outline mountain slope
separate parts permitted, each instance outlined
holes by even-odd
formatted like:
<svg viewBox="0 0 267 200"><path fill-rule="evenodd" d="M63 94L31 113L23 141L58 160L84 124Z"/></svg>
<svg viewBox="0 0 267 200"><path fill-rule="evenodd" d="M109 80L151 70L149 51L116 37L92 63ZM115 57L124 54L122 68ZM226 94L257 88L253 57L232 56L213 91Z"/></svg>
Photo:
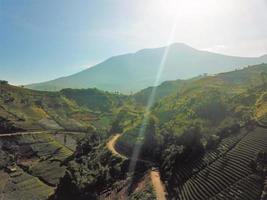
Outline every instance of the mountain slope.
<svg viewBox="0 0 267 200"><path fill-rule="evenodd" d="M91 88L96 87L103 90L112 91L119 91L125 93L135 92L141 89L154 85L157 74L162 65L162 60L165 60L159 83L168 80L184 79L200 75L200 74L207 73L211 74L225 71L229 71L239 67L267 62L267 58L266 56L250 58L229 56L198 50L181 43L178 43L165 47L153 49L144 49L133 54L129 54L113 57L101 63L74 75L57 79L51 81L29 85L27 87L32 89L53 91L65 88ZM168 53L165 59L164 56L166 52Z"/></svg>

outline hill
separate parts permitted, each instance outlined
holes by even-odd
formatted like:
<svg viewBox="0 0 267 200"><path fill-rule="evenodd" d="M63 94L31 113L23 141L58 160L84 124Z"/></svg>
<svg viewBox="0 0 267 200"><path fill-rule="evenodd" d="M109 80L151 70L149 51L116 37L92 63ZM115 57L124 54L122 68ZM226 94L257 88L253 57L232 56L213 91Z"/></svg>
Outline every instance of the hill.
<svg viewBox="0 0 267 200"><path fill-rule="evenodd" d="M111 124L116 107L120 106L125 98L124 96L101 91L96 89L78 90L67 89L59 92L46 92L36 91L9 85L5 83L6 84L0 84L0 100L1 104L0 109L0 121L2 132L7 132L19 130L60 130L83 131L87 130L90 126L108 128Z"/></svg>
<svg viewBox="0 0 267 200"><path fill-rule="evenodd" d="M67 167L66 162L72 157L78 142L95 130L98 130L97 138L103 138L107 136L118 108L128 99L125 96L101 91L96 89L77 90L71 89L67 89L57 92L48 92L36 91L10 85L5 81L0 81L0 175L1 179L0 184L0 197L3 199L33 199L48 200L53 194L61 179L65 175Z"/></svg>
<svg viewBox="0 0 267 200"><path fill-rule="evenodd" d="M154 101L155 103L168 96L175 93L176 95L182 91L186 90L191 87L197 87L197 85L203 86L204 85L215 85L220 83L225 85L227 84L233 85L236 87L243 88L254 87L263 83L264 79L267 79L266 75L267 71L267 64L261 64L259 65L251 66L240 69L233 71L228 72L220 73L214 76L210 76L204 75L196 77L192 79L185 80L181 80L167 81L155 87L149 87L138 92L132 95L137 103L146 106L147 103L154 89L155 94Z"/></svg>
<svg viewBox="0 0 267 200"><path fill-rule="evenodd" d="M82 141L75 155L67 165L67 171L56 192L55 199L97 199L101 197L105 199L129 199L137 195L137 199L148 199L147 194L152 199L156 199L152 189L146 189L136 193L138 187L144 188L143 175L150 171L156 170L166 187L168 194L168 199L191 200L203 199L228 199L249 200L260 199L261 194L265 194L263 190L266 166L266 150L267 146L266 139L266 128L262 127L266 121L266 78L267 65L264 64L245 68L240 70L219 74L215 76L207 76L188 81L184 86L180 88L181 81L177 81L178 85L173 86L174 92L168 91L162 95L148 113L139 104L138 109L129 103L119 108L114 125L118 128L114 133L121 133L101 141L97 133ZM111 150L107 146L113 142ZM136 164L132 173L132 163Z"/></svg>
<svg viewBox="0 0 267 200"><path fill-rule="evenodd" d="M167 189L168 199L190 200L205 199L228 199L249 200L260 199L261 194L266 194L263 190L267 164L266 153L267 79L267 64L263 64L210 76L203 76L187 80L168 81L157 87L156 102L148 112L145 106L153 88L149 88L140 92L140 96L127 96L116 93L103 92L97 89L65 89L58 92L49 92L37 91L9 85L5 81L0 81L0 174L1 178L0 185L3 189L0 194L8 199L29 199L33 193L35 198L44 200L48 198L57 200L78 199L156 199L153 185L147 176L149 171L156 171ZM112 139L112 133L119 135L112 147L118 154L111 151L107 145Z"/></svg>
<svg viewBox="0 0 267 200"><path fill-rule="evenodd" d="M116 145L117 150L129 156L138 148L140 152L139 158L146 159L159 163L162 177L166 181L170 199L201 199L218 198L222 195L228 196L222 199L229 199L236 187L239 191L234 193L239 199L249 196L246 192L248 182L254 185L257 190L251 191L252 197L246 199L252 199L261 195L264 177L258 172L262 170L257 160L254 169L249 166L250 161L258 159L257 154L266 149L267 145L263 141L266 136L266 130L260 127L256 128L256 122L260 119L259 125L265 127L266 117L267 65L264 64L245 68L241 70L219 74L215 76L208 76L193 80L171 94L160 100L153 106L148 116L144 116L137 124L123 134ZM235 170L235 175L231 175L231 170ZM243 160L239 166L239 160ZM227 187L227 192L223 190Z"/></svg>
<svg viewBox="0 0 267 200"><path fill-rule="evenodd" d="M267 64L262 64L260 65L252 66L239 70L218 74L214 76L207 76L185 81L178 80L175 82L167 82L157 87L159 94L170 94L167 96L162 95L158 97L157 101L152 108L150 114L156 118L157 123L157 131L162 132L158 134L161 138L163 132L170 133L174 133L181 136L185 130L196 125L201 127L206 134L218 131L217 129L231 124L240 123L244 123L256 116L264 116L265 95L267 80ZM142 121L139 118L139 124L131 130L129 130L129 135L125 134L125 140L122 136L122 139L127 143L133 143L135 140L127 138L132 134L138 136L136 129L139 129ZM145 99L149 97L149 95L144 95ZM149 92L152 89L148 88Z"/></svg>
<svg viewBox="0 0 267 200"><path fill-rule="evenodd" d="M212 74L233 70L238 67L243 67L249 65L259 64L267 61L267 57L265 56L252 58L228 56L195 49L184 44L177 43L169 46L153 49L144 49L132 54L127 54L113 57L101 63L83 71L73 75L42 83L33 84L25 87L38 90L57 91L66 88L95 88L108 91L117 91L128 94L146 88L150 86L154 86L157 73L162 66L162 62L164 59L164 64L159 83L169 80L184 79L191 78L205 73Z"/></svg>

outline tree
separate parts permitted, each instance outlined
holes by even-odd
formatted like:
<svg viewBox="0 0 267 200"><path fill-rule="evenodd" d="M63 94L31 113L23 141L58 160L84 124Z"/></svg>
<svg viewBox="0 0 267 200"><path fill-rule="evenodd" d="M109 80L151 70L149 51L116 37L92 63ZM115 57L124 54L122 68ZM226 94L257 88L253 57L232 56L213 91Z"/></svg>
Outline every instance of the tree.
<svg viewBox="0 0 267 200"><path fill-rule="evenodd" d="M144 139L143 146L143 155L147 155L151 157L153 157L154 154L157 146L156 143L156 133L155 120L151 117L150 117L145 125Z"/></svg>
<svg viewBox="0 0 267 200"><path fill-rule="evenodd" d="M120 124L120 120L118 119L116 119L112 124L110 131L111 134L116 133L122 133L123 131L123 129Z"/></svg>
<svg viewBox="0 0 267 200"><path fill-rule="evenodd" d="M8 81L4 80L0 80L0 85L7 85L8 83Z"/></svg>

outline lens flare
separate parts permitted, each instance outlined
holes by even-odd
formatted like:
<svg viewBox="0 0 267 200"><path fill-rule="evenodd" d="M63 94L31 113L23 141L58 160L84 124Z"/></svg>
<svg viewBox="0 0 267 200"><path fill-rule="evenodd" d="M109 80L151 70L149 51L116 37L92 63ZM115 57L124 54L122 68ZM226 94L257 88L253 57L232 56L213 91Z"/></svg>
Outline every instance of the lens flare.
<svg viewBox="0 0 267 200"><path fill-rule="evenodd" d="M160 65L158 69L157 75L156 75L152 91L149 98L147 103L146 108L144 115L143 122L142 120L141 126L139 130L138 137L142 136L145 132L145 128L148 121L148 117L150 112L150 110L153 105L155 101L155 96L157 91L157 87L156 86L160 84L160 79L165 66L166 60L169 53L170 47L170 45L173 41L176 31L177 28L176 19L174 23L168 39L167 44L168 45L165 49L162 57ZM136 143L131 157L131 161L129 167L129 172L132 173L135 171L136 163L138 159L141 149L142 145L137 145Z"/></svg>

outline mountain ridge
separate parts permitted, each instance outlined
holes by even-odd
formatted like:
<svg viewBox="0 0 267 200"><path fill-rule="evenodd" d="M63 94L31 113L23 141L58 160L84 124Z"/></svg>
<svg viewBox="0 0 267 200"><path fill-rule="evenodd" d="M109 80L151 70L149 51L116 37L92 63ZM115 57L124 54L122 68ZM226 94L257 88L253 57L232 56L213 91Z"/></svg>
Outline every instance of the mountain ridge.
<svg viewBox="0 0 267 200"><path fill-rule="evenodd" d="M76 89L87 88L97 88L108 91L117 91L128 94L132 92L136 92L150 86L155 86L155 80L157 76L157 73L162 66L162 59L165 59L164 66L161 76L157 84L170 80L182 79L186 79L194 77L204 73L213 74L236 69L238 67L243 67L249 65L259 64L267 61L267 57L263 55L259 57L243 57L231 56L194 49L194 48L182 43L175 43L168 46L149 49L143 49L136 52L112 57L94 66L72 75L63 77L46 82L28 85L26 87L31 89L51 91L57 91L66 88L72 88Z"/></svg>

